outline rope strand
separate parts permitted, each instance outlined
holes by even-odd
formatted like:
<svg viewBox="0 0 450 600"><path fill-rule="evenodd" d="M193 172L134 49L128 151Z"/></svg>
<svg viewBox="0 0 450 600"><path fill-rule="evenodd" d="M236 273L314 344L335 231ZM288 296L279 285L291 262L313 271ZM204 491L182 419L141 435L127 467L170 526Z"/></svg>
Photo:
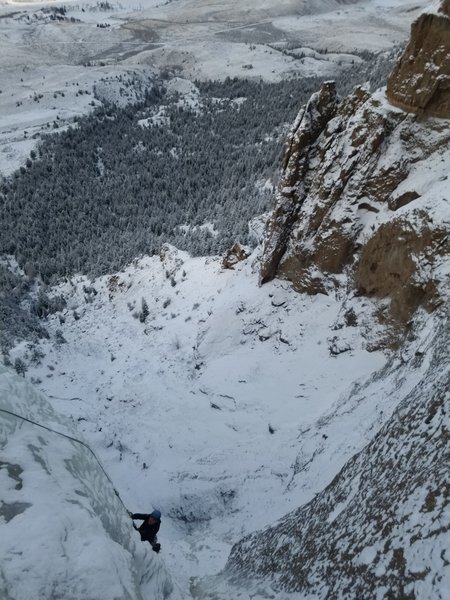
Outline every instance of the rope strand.
<svg viewBox="0 0 450 600"><path fill-rule="evenodd" d="M90 446L86 443L74 437L61 432L55 430L49 427L36 422L28 418L24 417L6 409L0 408L0 411L27 422L42 428L46 430L66 438L82 445L89 450L112 486L115 493L122 505L125 509L127 513L129 512L127 508L122 500L111 479L108 474L105 470L100 461Z"/></svg>

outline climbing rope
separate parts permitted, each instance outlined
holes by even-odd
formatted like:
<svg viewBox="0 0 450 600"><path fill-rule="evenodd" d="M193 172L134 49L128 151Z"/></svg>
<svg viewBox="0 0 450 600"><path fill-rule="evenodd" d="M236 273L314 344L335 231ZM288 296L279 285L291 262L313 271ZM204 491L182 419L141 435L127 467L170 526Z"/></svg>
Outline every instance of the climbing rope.
<svg viewBox="0 0 450 600"><path fill-rule="evenodd" d="M0 411L44 429L55 434L59 435L84 446L93 456L108 480L111 484L113 488L115 494L128 514L129 512L118 492L115 488L113 483L107 472L105 470L100 461L90 446L86 443L74 437L61 432L55 430L49 427L36 422L28 418L24 417L6 409L0 408Z"/></svg>

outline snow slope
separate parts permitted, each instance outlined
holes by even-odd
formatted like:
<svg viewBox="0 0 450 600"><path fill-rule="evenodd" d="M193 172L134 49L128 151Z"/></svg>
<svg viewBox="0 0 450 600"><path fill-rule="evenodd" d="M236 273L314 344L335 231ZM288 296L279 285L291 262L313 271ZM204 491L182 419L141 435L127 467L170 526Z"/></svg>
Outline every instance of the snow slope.
<svg viewBox="0 0 450 600"><path fill-rule="evenodd" d="M48 395L56 408L74 421L101 458L123 499L132 512L158 508L163 512L161 539L164 559L187 597L190 577L211 574L223 568L232 544L245 534L269 524L310 499L326 485L349 457L364 446L368 435L386 420L400 398L390 396L377 398L385 384L375 378L371 389L365 382L386 363L384 354L365 352L359 327L336 327L343 318L341 299L322 295L308 297L295 293L286 282L275 281L259 289L257 285L255 254L233 271L221 269L220 258L192 258L167 246L160 257L143 258L115 276L101 278L91 283L80 277L56 289L70 298L65 314L53 316L47 324L53 332L60 329L67 343L44 342L40 345L46 355L41 366L30 366L28 374ZM144 323L138 319L144 297L150 312ZM15 354L24 356L27 347L18 347ZM364 312L364 300L354 300Z"/></svg>
<svg viewBox="0 0 450 600"><path fill-rule="evenodd" d="M257 252L233 270L223 270L219 258L193 258L166 245L160 256L141 258L120 273L91 282L79 276L55 289L70 300L66 310L47 321L53 339L40 344L45 355L40 366L30 365L26 376L46 392L55 408L70 418L103 462L121 497L132 512L159 508L163 515L160 537L163 560L176 580L179 595L190 598L191 578L205 578L223 569L233 544L247 534L271 525L287 513L315 499L349 460L387 423L401 401L419 384L430 365L433 328L425 314L412 342L404 347L399 355L364 350L371 321L371 340L382 333L370 318L375 305L367 299L319 295L310 297L294 292L287 282L276 281L257 287ZM202 597L208 593L209 578L193 590ZM140 318L144 298L149 310L144 323ZM26 358L27 348L24 344L12 355ZM57 329L67 342L55 339ZM350 307L357 322L349 318Z"/></svg>
<svg viewBox="0 0 450 600"><path fill-rule="evenodd" d="M259 588L270 582L277 589L299 591L309 598L333 599L360 598L432 598L444 600L449 597L450 569L448 558L450 517L449 508L450 473L448 460L450 456L448 403L449 399L448 336L448 305L434 320L434 332L429 330L421 352L398 368L409 380L413 371L418 371L423 375L384 425L361 452L352 457L327 487L310 502L287 515L271 528L248 536L233 548L225 573L235 581L244 578L246 588L251 588L248 579L259 577L265 579L265 583L258 582ZM222 582L217 578L203 583L210 591ZM230 598L230 590L226 587L222 594L216 592L214 598Z"/></svg>

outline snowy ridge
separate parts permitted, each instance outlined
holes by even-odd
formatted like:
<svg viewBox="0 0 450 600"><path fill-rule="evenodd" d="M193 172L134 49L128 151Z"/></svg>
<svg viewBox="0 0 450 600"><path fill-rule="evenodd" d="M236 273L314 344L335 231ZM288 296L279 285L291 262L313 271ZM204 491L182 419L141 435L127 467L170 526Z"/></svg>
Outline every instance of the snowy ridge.
<svg viewBox="0 0 450 600"><path fill-rule="evenodd" d="M343 285L353 287L358 294L386 299L385 318L406 324L418 306L433 310L439 302L439 293L445 295L447 266L449 210L447 187L449 152L448 120L428 119L425 127L421 120L390 106L382 89L371 95L364 87L357 89L342 101L324 124L316 110L311 123L302 121L287 147L283 174L273 214L268 223L260 276L264 282L276 274L292 281L297 290L311 293L324 292ZM330 104L328 84L323 84L321 92L323 113ZM319 127L320 135L311 135Z"/></svg>

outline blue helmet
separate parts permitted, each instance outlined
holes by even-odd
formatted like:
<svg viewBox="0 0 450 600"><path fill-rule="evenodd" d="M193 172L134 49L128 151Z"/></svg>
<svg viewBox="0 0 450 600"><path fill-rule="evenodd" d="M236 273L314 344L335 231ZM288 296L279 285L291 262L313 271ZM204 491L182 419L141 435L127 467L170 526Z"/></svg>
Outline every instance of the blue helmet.
<svg viewBox="0 0 450 600"><path fill-rule="evenodd" d="M158 520L161 520L161 512L159 510L155 510L149 515L152 517Z"/></svg>

